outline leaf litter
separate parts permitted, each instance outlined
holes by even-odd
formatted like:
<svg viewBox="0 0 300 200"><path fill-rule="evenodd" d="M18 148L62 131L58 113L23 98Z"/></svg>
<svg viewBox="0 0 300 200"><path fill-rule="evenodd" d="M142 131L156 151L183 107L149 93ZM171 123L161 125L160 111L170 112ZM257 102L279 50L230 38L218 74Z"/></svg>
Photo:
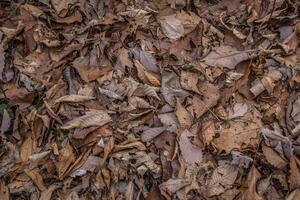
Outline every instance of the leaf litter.
<svg viewBox="0 0 300 200"><path fill-rule="evenodd" d="M17 0L13 1L3 0L0 6L0 199L40 199L44 200L61 199L217 199L294 200L299 199L300 189L300 41L299 2L294 0L249 1L207 0L118 1L42 0L33 1Z"/></svg>

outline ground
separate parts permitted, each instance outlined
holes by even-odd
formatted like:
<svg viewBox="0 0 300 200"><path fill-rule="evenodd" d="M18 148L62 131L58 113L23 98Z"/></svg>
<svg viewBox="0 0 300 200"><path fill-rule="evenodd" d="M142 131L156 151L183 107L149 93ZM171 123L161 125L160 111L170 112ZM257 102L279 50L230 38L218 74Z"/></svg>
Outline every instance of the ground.
<svg viewBox="0 0 300 200"><path fill-rule="evenodd" d="M299 0L48 0L1 0L0 5L0 184L0 200L36 200L80 200L98 199L195 200L278 200L282 199L299 200L300 190L300 22Z"/></svg>

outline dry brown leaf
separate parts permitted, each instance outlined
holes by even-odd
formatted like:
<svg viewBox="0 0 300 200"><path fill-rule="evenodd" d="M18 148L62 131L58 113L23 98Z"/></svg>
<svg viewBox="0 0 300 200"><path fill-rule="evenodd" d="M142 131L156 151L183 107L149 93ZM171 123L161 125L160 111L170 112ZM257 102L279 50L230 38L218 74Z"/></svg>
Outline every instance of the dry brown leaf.
<svg viewBox="0 0 300 200"><path fill-rule="evenodd" d="M99 111L92 111L88 112L84 115L80 117L74 119L68 122L61 127L61 129L83 128L92 127L90 126L98 127L102 126L107 123L111 121L111 119L107 112L98 110Z"/></svg>
<svg viewBox="0 0 300 200"><path fill-rule="evenodd" d="M247 176L247 180L245 182L247 189L241 193L241 195L237 198L240 200L263 200L263 198L257 194L256 190L256 186L257 182L261 176L259 172L255 167L254 165L253 165L250 170L250 171Z"/></svg>
<svg viewBox="0 0 300 200"><path fill-rule="evenodd" d="M224 163L226 164L222 164L214 170L207 184L204 189L205 192L208 197L216 196L221 194L225 192L225 190L231 187L234 183L238 175L238 172L237 167Z"/></svg>
<svg viewBox="0 0 300 200"><path fill-rule="evenodd" d="M44 191L47 190L47 189L44 184L42 177L39 173L38 169L34 169L30 170L25 170L26 174L31 178L34 183L38 188L40 191Z"/></svg>
<svg viewBox="0 0 300 200"><path fill-rule="evenodd" d="M159 22L161 26L162 30L162 31L167 37L171 39L176 40L184 36L184 27L182 23L178 18L177 20L175 13L174 15L164 16L159 19Z"/></svg>
<svg viewBox="0 0 300 200"><path fill-rule="evenodd" d="M233 109L231 110L229 110L228 117L229 120L232 119L244 116L247 113L248 109L248 105L245 103L236 103L233 107Z"/></svg>
<svg viewBox="0 0 300 200"><path fill-rule="evenodd" d="M215 132L216 132L215 128L215 124L211 121L209 121L205 122L202 126L202 130L201 133L203 141L205 144L209 145L215 136Z"/></svg>
<svg viewBox="0 0 300 200"><path fill-rule="evenodd" d="M300 189L299 188L290 193L288 197L287 196L286 200L299 200L300 193Z"/></svg>
<svg viewBox="0 0 300 200"><path fill-rule="evenodd" d="M74 13L68 16L63 18L59 17L56 17L55 21L58 23L62 23L69 24L76 22L81 22L82 20L82 16L81 14L77 9Z"/></svg>
<svg viewBox="0 0 300 200"><path fill-rule="evenodd" d="M23 160L23 162L28 160L32 153L33 149L33 139L32 141L31 137L28 137L24 142L21 147L20 150L20 158L22 162Z"/></svg>
<svg viewBox="0 0 300 200"><path fill-rule="evenodd" d="M10 200L10 194L9 189L2 181L0 184L0 195L3 200Z"/></svg>
<svg viewBox="0 0 300 200"><path fill-rule="evenodd" d="M74 103L78 102L82 102L92 100L96 98L91 96L75 95L65 95L67 96L63 96L55 100L54 103L67 102L74 102Z"/></svg>
<svg viewBox="0 0 300 200"><path fill-rule="evenodd" d="M201 116L213 107L216 106L220 97L219 89L215 85L211 84L208 82L203 82L199 84L199 92L203 94L203 98L201 98L197 95L194 95L192 100L192 104L191 108L194 112L197 118L201 117Z"/></svg>
<svg viewBox="0 0 300 200"><path fill-rule="evenodd" d="M254 118L253 114L246 114L244 117L237 121L233 121L229 122L229 127L227 128L221 128L219 137L214 139L213 142L214 146L220 151L224 150L226 153L230 153L231 150L236 148L237 149L242 149L250 145L256 145L258 141L258 138L259 130L261 127L260 122L256 121L250 121Z"/></svg>
<svg viewBox="0 0 300 200"><path fill-rule="evenodd" d="M191 184L192 180L182 178L184 179L177 178L179 179L170 179L165 182L161 183L159 187L163 195L171 196L172 195L177 191Z"/></svg>
<svg viewBox="0 0 300 200"><path fill-rule="evenodd" d="M70 5L73 5L79 1L77 0L66 0L62 1L58 0L51 0L51 3L58 15L65 15L65 12L66 14L68 10Z"/></svg>
<svg viewBox="0 0 300 200"><path fill-rule="evenodd" d="M195 13L191 12L187 13L186 12L182 10L183 11L178 12L175 14L167 16L164 16L160 17L159 22L161 26L162 30L162 31L167 37L171 39L176 40L180 38L194 30L199 23L200 21L200 17L198 17Z"/></svg>
<svg viewBox="0 0 300 200"><path fill-rule="evenodd" d="M134 59L134 64L137 70L138 76L143 82L143 83L148 84L155 86L160 86L160 80L158 75L152 72L146 70L142 64L139 61L135 60Z"/></svg>
<svg viewBox="0 0 300 200"><path fill-rule="evenodd" d="M183 89L190 90L200 95L202 95L198 88L197 84L199 79L198 75L195 73L188 72L186 71L182 71L181 73L181 77L180 77L181 82L180 82Z"/></svg>
<svg viewBox="0 0 300 200"><path fill-rule="evenodd" d="M179 146L181 151L182 157L186 163L191 164L197 162L201 162L203 157L203 153L201 149L192 144L190 140L190 137L194 136L192 133L187 130L186 130L182 132L179 138Z"/></svg>
<svg viewBox="0 0 300 200"><path fill-rule="evenodd" d="M264 145L262 148L263 153L269 163L273 166L279 169L284 169L287 164L287 162L276 153L273 149L268 147Z"/></svg>
<svg viewBox="0 0 300 200"><path fill-rule="evenodd" d="M75 160L75 154L74 154L72 146L68 142L64 148L59 151L60 155L59 157L59 161L56 164L58 171L59 178L62 178L68 169Z"/></svg>
<svg viewBox="0 0 300 200"><path fill-rule="evenodd" d="M83 80L86 82L94 81L95 80L106 74L113 69L111 67L110 65L96 66L91 64L88 57L78 57L73 63L74 68L77 70L82 80Z"/></svg>
<svg viewBox="0 0 300 200"><path fill-rule="evenodd" d="M50 200L53 192L57 189L61 187L61 186L55 184L51 184L48 189L42 192L39 200Z"/></svg>
<svg viewBox="0 0 300 200"><path fill-rule="evenodd" d="M188 128L192 125L193 121L193 119L191 115L188 110L185 109L181 104L179 99L177 97L176 110L176 115L180 125L182 129L184 129Z"/></svg>
<svg viewBox="0 0 300 200"><path fill-rule="evenodd" d="M1 125L0 130L1 135L8 131L10 129L11 123L11 119L9 114L5 108L3 111L2 117L2 121Z"/></svg>
<svg viewBox="0 0 300 200"><path fill-rule="evenodd" d="M297 158L293 155L290 160L290 175L288 181L289 179L289 182L290 186L289 184L291 190L293 190L300 187L300 173L299 169L297 165L297 161L296 160Z"/></svg>
<svg viewBox="0 0 300 200"><path fill-rule="evenodd" d="M101 170L104 181L104 182L108 189L110 186L110 179L111 179L110 175L110 171L108 169L104 168Z"/></svg>
<svg viewBox="0 0 300 200"><path fill-rule="evenodd" d="M166 127L153 127L155 128L150 128L144 131L141 135L141 140L144 142L149 142L159 135L166 130Z"/></svg>
<svg viewBox="0 0 300 200"><path fill-rule="evenodd" d="M153 106L152 106L145 100L139 97L131 97L128 99L128 103L136 109L146 109L153 108Z"/></svg>
<svg viewBox="0 0 300 200"><path fill-rule="evenodd" d="M4 75L2 75L5 65L5 54L3 46L3 44L0 44L0 80L4 79L3 78L2 76Z"/></svg>
<svg viewBox="0 0 300 200"><path fill-rule="evenodd" d="M211 52L203 59L204 63L210 66L215 67L223 67L231 69L234 69L236 65L243 61L250 59L249 54L243 51L238 51L234 48L230 46L220 46L215 49L215 50Z"/></svg>

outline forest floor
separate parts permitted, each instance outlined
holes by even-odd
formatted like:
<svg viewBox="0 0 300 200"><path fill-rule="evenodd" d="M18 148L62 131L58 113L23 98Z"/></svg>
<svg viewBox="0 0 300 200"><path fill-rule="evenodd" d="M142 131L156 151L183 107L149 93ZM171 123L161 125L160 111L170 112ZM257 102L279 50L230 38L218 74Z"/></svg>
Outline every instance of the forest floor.
<svg viewBox="0 0 300 200"><path fill-rule="evenodd" d="M300 0L66 0L1 0L0 5L0 200L28 200L90 200L106 199L149 200L234 200L300 200L300 15Z"/></svg>

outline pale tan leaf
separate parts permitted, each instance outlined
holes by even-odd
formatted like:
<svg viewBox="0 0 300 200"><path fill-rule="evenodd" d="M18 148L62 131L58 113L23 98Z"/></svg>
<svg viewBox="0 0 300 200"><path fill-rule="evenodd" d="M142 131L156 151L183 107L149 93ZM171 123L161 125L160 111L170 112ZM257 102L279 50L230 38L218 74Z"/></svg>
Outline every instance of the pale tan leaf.
<svg viewBox="0 0 300 200"><path fill-rule="evenodd" d="M165 194L171 195L175 193L177 191L181 189L186 186L191 184L191 180L182 178L178 178L176 179L170 179L165 182L162 183L159 187L161 191L162 192L167 193Z"/></svg>
<svg viewBox="0 0 300 200"><path fill-rule="evenodd" d="M137 70L138 76L143 82L143 83L148 84L150 84L154 86L160 86L160 82L159 77L158 75L152 72L146 70L145 68L139 61L135 60L134 59L134 64Z"/></svg>
<svg viewBox="0 0 300 200"><path fill-rule="evenodd" d="M181 104L179 99L177 97L176 110L176 115L178 120L181 127L181 128L186 129L184 128L189 128L192 124L193 119L191 115Z"/></svg>
<svg viewBox="0 0 300 200"><path fill-rule="evenodd" d="M212 143L221 151L223 150L227 153L230 153L231 150L236 148L237 149L242 149L248 147L246 146L256 145L258 141L259 128L260 130L261 126L261 124L260 124L258 119L258 121L250 121L254 118L254 114L247 114L240 120L238 120L229 122L229 127L227 128L221 128L220 132L220 136L214 139Z"/></svg>
<svg viewBox="0 0 300 200"><path fill-rule="evenodd" d="M287 162L276 153L273 149L268 147L264 145L262 148L263 153L269 163L273 166L279 169L283 169L287 164Z"/></svg>
<svg viewBox="0 0 300 200"><path fill-rule="evenodd" d="M296 157L293 155L290 160L290 175L288 181L289 179L290 189L292 190L300 187L300 171L297 165Z"/></svg>
<svg viewBox="0 0 300 200"><path fill-rule="evenodd" d="M63 177L66 172L70 166L75 160L75 154L74 154L72 146L68 142L66 146L62 149L59 151L60 155L59 158L59 162L55 165L57 165L58 173L58 174L60 178Z"/></svg>
<svg viewBox="0 0 300 200"><path fill-rule="evenodd" d="M148 142L152 140L159 135L164 131L167 129L164 127L156 127L154 128L150 128L145 131L141 134L141 140L144 142Z"/></svg>
<svg viewBox="0 0 300 200"><path fill-rule="evenodd" d="M83 128L84 128L93 126L98 127L102 126L107 123L111 121L111 119L107 112L98 110L100 111L92 111L88 112L84 115L80 117L74 119L68 122L61 127L61 129Z"/></svg>
<svg viewBox="0 0 300 200"><path fill-rule="evenodd" d="M179 145L182 156L182 157L186 163L191 164L197 162L201 162L203 157L203 153L201 149L192 144L189 138L192 136L193 136L193 134L187 130L186 130L182 132L179 139Z"/></svg>
<svg viewBox="0 0 300 200"><path fill-rule="evenodd" d="M32 137L28 137L24 142L21 147L20 152L20 158L22 162L27 161L32 153L33 147L33 142L31 138Z"/></svg>
<svg viewBox="0 0 300 200"><path fill-rule="evenodd" d="M82 102L92 100L96 98L91 96L74 95L65 95L67 96L63 96L59 98L54 101L55 103L66 102L74 102L74 103L78 102Z"/></svg>
<svg viewBox="0 0 300 200"><path fill-rule="evenodd" d="M243 61L250 59L248 53L242 51L238 51L234 48L230 46L220 46L215 49L215 50L211 52L203 59L204 63L210 66L217 67L223 67L231 69L234 69L236 65Z"/></svg>
<svg viewBox="0 0 300 200"><path fill-rule="evenodd" d="M253 165L250 170L250 171L247 176L247 180L245 181L246 187L247 187L245 191L242 192L238 199L241 200L263 200L263 197L262 197L257 194L256 187L257 182L261 176L261 175L257 169L256 169L254 165Z"/></svg>
<svg viewBox="0 0 300 200"><path fill-rule="evenodd" d="M53 192L57 189L61 187L61 186L55 184L51 184L48 189L42 192L39 200L50 200Z"/></svg>
<svg viewBox="0 0 300 200"><path fill-rule="evenodd" d="M176 40L180 38L184 35L184 28L182 23L178 18L177 20L176 15L170 15L168 16L164 16L159 19L159 22L161 26L162 30L162 31L168 38Z"/></svg>
<svg viewBox="0 0 300 200"><path fill-rule="evenodd" d="M180 81L182 82L180 82L183 89L189 90L194 92L200 95L202 95L202 94L199 90L197 85L199 78L197 74L196 73L192 73L187 71L182 71L181 74Z"/></svg>
<svg viewBox="0 0 300 200"><path fill-rule="evenodd" d="M146 109L153 108L153 106L152 106L145 100L139 97L131 97L128 99L128 103L132 105L133 106L135 107L133 108L139 108Z"/></svg>
<svg viewBox="0 0 300 200"><path fill-rule="evenodd" d="M41 191L45 191L47 189L44 184L43 180L37 169L34 169L30 170L25 170L26 174L31 178L34 183L38 188Z"/></svg>

